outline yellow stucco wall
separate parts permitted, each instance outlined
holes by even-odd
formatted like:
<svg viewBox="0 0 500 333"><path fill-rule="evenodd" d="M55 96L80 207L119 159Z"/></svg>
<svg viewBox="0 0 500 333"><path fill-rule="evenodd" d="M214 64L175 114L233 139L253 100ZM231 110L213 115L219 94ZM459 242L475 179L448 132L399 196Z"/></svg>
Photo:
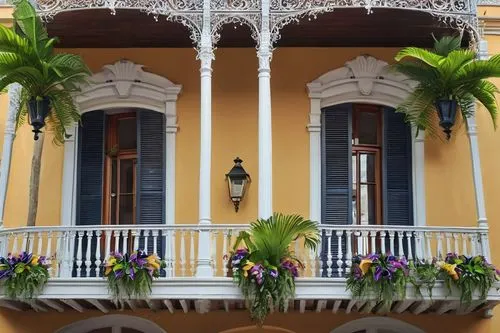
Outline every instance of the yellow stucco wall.
<svg viewBox="0 0 500 333"><path fill-rule="evenodd" d="M258 177L257 112L258 105L257 62L254 49L218 49L213 74L212 215L214 223L245 223L255 218L257 213L257 181ZM397 49L346 48L342 49L324 48L276 49L272 63L273 155L274 209L282 212L309 215L309 136L307 129L309 106L305 85L327 71L340 67L347 61L361 54L368 54L389 62ZM163 76L183 86L177 107L180 130L177 135L177 156L176 222L181 223L197 223L199 152L199 64L192 49L80 49L64 51L81 53L93 71L99 71L102 66L123 58L145 65L147 70ZM425 162L427 221L428 225L472 226L476 224L470 155L464 126L456 130L451 142L445 143L435 139L426 139ZM480 149L488 217L491 225L490 236L493 260L500 263L500 228L497 223L500 219L500 207L497 202L500 192L500 179L498 175L500 132L494 132L485 112L478 112L478 121ZM25 224L27 213L27 199L32 147L32 134L26 125L18 133L15 142L6 208L5 227L21 226ZM155 313L147 311L133 314L150 319L170 332L197 333L203 328L202 332L213 333L250 324L247 312L212 313L208 315ZM61 186L63 149L52 144L47 137L43 156L38 225L58 225L60 221ZM74 321L100 315L96 312L81 314L72 312L43 314L30 312L28 321L25 313L16 313L2 309L0 313L0 333L51 332ZM431 333L445 330L460 333L495 333L500 326L500 310L494 310L495 316L487 321L476 316L446 316L437 318L431 315L398 317ZM311 331L311 322L315 325L314 332L327 332L345 322L359 318L355 316L307 313L303 315L273 315L267 324L289 329L298 333ZM224 175L231 167L234 156L240 156L254 181L237 215L228 199ZM500 36L489 36L490 53L500 53ZM3 140L5 112L0 112L0 145ZM7 105L6 96L0 96L0 109L5 110ZM500 15L496 7L490 15Z"/></svg>

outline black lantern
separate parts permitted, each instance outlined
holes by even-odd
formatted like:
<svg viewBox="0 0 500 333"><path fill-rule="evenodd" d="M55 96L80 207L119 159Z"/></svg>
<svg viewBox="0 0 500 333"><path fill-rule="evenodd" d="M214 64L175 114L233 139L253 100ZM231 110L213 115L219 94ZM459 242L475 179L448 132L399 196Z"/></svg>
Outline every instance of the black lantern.
<svg viewBox="0 0 500 333"><path fill-rule="evenodd" d="M242 161L238 156L234 161L235 164L228 174L226 176L228 183L229 191L229 195L234 205L236 213L238 212L240 203L244 197L247 185L251 182L250 175L246 173L244 169L241 165Z"/></svg>
<svg viewBox="0 0 500 333"><path fill-rule="evenodd" d="M439 120L440 120L439 124L443 129L443 131L446 135L448 141L451 136L451 129L455 123L457 108L457 100L438 100L436 103L436 107L438 112Z"/></svg>
<svg viewBox="0 0 500 333"><path fill-rule="evenodd" d="M43 99L38 99L34 98L28 101L29 123L33 128L32 132L34 133L34 140L38 140L41 130L45 125L45 119L48 115L50 110L50 101L48 97L44 97Z"/></svg>

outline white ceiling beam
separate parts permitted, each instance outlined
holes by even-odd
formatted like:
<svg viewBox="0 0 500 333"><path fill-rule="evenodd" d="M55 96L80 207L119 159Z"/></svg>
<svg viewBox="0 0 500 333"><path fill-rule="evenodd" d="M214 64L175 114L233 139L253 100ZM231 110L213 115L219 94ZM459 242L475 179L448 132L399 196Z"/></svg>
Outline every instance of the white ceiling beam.
<svg viewBox="0 0 500 333"><path fill-rule="evenodd" d="M332 309L332 313L335 314L337 313L342 302L342 300L336 300L333 305Z"/></svg>
<svg viewBox="0 0 500 333"><path fill-rule="evenodd" d="M171 301L172 300L165 299L164 301L163 299L163 304L167 307L168 311L172 314L174 313L174 307Z"/></svg>
<svg viewBox="0 0 500 333"><path fill-rule="evenodd" d="M108 314L110 310L107 306L100 301L96 299L86 299L87 303L88 302L102 312Z"/></svg>
<svg viewBox="0 0 500 333"><path fill-rule="evenodd" d="M61 299L59 300L72 308L77 311L83 313L85 310L83 306L75 300L71 299Z"/></svg>
<svg viewBox="0 0 500 333"><path fill-rule="evenodd" d="M37 299L41 302L53 309L59 312L64 312L64 307L57 302L57 301L49 299Z"/></svg>

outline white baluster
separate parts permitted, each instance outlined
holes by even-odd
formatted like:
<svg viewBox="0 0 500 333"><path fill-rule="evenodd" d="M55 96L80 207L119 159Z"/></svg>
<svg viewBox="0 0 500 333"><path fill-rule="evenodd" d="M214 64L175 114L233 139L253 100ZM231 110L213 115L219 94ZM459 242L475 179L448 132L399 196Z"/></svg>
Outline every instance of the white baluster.
<svg viewBox="0 0 500 333"><path fill-rule="evenodd" d="M442 241L443 236L441 232L437 232L439 233L436 233L437 243L437 258L440 260L444 259L443 258L443 239Z"/></svg>
<svg viewBox="0 0 500 333"><path fill-rule="evenodd" d="M477 248L476 243L477 245L476 239L476 235L474 234L469 234L468 236L470 241L471 247L471 254L472 256L476 256L477 254Z"/></svg>
<svg viewBox="0 0 500 333"><path fill-rule="evenodd" d="M91 265L91 252L92 238L93 232L91 231L86 231L86 237L87 235L86 242L86 250L85 261L86 273L86 277L90 277Z"/></svg>
<svg viewBox="0 0 500 333"><path fill-rule="evenodd" d="M133 250L135 251L139 249L139 248L140 230L132 230L131 236L133 237Z"/></svg>
<svg viewBox="0 0 500 333"><path fill-rule="evenodd" d="M459 234L457 233L453 233L454 244L454 248L452 252L454 253L458 253L460 252L459 247Z"/></svg>
<svg viewBox="0 0 500 333"><path fill-rule="evenodd" d="M144 232L144 249L143 249L147 254L149 251L149 237L150 231L149 229L147 230L142 231Z"/></svg>
<svg viewBox="0 0 500 333"><path fill-rule="evenodd" d="M112 230L105 230L105 259L106 261L109 257L111 252L111 246Z"/></svg>
<svg viewBox="0 0 500 333"><path fill-rule="evenodd" d="M310 276L313 277L317 277L316 274L316 250L310 250L309 253L309 258L310 272Z"/></svg>
<svg viewBox="0 0 500 333"><path fill-rule="evenodd" d="M213 230L210 232L211 252L210 254L212 271L214 272L214 275L217 275L217 264L218 260L216 260L217 242L218 236L219 234L217 230Z"/></svg>
<svg viewBox="0 0 500 333"><path fill-rule="evenodd" d="M230 259L228 253L229 240L228 235L230 234L228 230L227 229L223 231L223 252L221 258L221 263L224 277L227 276L228 271L227 266L228 262ZM226 261L226 256L228 256Z"/></svg>
<svg viewBox="0 0 500 333"><path fill-rule="evenodd" d="M369 252L369 245L368 247L369 241L369 231L363 231L361 232L362 238L362 251L364 254L368 254Z"/></svg>
<svg viewBox="0 0 500 333"><path fill-rule="evenodd" d="M172 237L170 245L171 247L171 259L170 257L171 275L172 277L176 276L176 246L177 232L175 229L171 231L171 233Z"/></svg>
<svg viewBox="0 0 500 333"><path fill-rule="evenodd" d="M28 234L25 232L23 232L22 247L21 251L25 251L27 250Z"/></svg>
<svg viewBox="0 0 500 333"><path fill-rule="evenodd" d="M116 252L120 252L119 244L119 240L121 231L115 230L113 232L115 242L114 251Z"/></svg>
<svg viewBox="0 0 500 333"><path fill-rule="evenodd" d="M467 244L467 238L466 234L461 234L462 240L462 251L463 255L468 256L469 256L469 254Z"/></svg>
<svg viewBox="0 0 500 333"><path fill-rule="evenodd" d="M355 232L354 233L357 243L357 254L361 255L365 255L365 253L363 253L362 242L361 236L361 232L357 231Z"/></svg>
<svg viewBox="0 0 500 333"><path fill-rule="evenodd" d="M153 239L153 253L157 255L158 255L157 246L158 234L158 230L154 230L152 231Z"/></svg>
<svg viewBox="0 0 500 333"><path fill-rule="evenodd" d="M338 250L337 261L338 269L337 267L339 277L343 275L342 274L343 268L342 269L343 264L342 257L343 257L342 246L342 239L343 231L337 231L336 233L338 241Z"/></svg>
<svg viewBox="0 0 500 333"><path fill-rule="evenodd" d="M386 232L385 230L381 230L380 233L381 249L381 253L384 254L386 253Z"/></svg>
<svg viewBox="0 0 500 333"><path fill-rule="evenodd" d="M395 235L394 231L389 231L390 247L390 251L391 255L398 255L395 252L394 239L395 241Z"/></svg>
<svg viewBox="0 0 500 333"><path fill-rule="evenodd" d="M65 276L70 277L72 274L73 269L75 262L75 256L74 249L76 242L77 237L77 233L74 231L70 231L66 240L65 245L66 257L66 261Z"/></svg>
<svg viewBox="0 0 500 333"><path fill-rule="evenodd" d="M185 245L185 234L184 230L181 230L180 233L181 242L180 247L181 245L180 252L180 261L179 259L180 266L181 276L185 276L186 274L185 260L186 256Z"/></svg>
<svg viewBox="0 0 500 333"><path fill-rule="evenodd" d="M426 259L430 261L433 259L433 256L431 248L431 242L432 234L431 232L427 232L425 233L426 243Z"/></svg>
<svg viewBox="0 0 500 333"><path fill-rule="evenodd" d="M451 233L445 233L446 243L446 254L454 252L453 251L451 247Z"/></svg>
<svg viewBox="0 0 500 333"><path fill-rule="evenodd" d="M324 239L325 235L324 230L320 230L321 235L320 242L320 243L317 249L317 253L319 268L319 277L323 277L323 264L324 266L323 257Z"/></svg>
<svg viewBox="0 0 500 333"><path fill-rule="evenodd" d="M128 230L123 230L121 231L122 239L122 251L123 253L127 253L129 252L128 243ZM135 250L135 249L131 249L133 253Z"/></svg>
<svg viewBox="0 0 500 333"><path fill-rule="evenodd" d="M331 245L332 230L327 230L326 232L328 248L327 249L327 276L330 277L332 276L332 263L333 265L332 256Z"/></svg>
<svg viewBox="0 0 500 333"><path fill-rule="evenodd" d="M353 255L352 250L352 231L346 231L346 238L347 244L346 251L346 273L348 273L351 271L352 263L352 259Z"/></svg>
<svg viewBox="0 0 500 333"><path fill-rule="evenodd" d="M97 231L96 229L96 256L95 260L96 272L96 277L97 277L101 276L100 271L101 273L101 267L102 263L101 256L101 238L102 232L99 228Z"/></svg>
<svg viewBox="0 0 500 333"><path fill-rule="evenodd" d="M402 232L397 231L398 243L398 256L400 257L405 256L403 244L403 232L401 231Z"/></svg>
<svg viewBox="0 0 500 333"><path fill-rule="evenodd" d="M18 250L18 235L16 234L12 234L13 239L13 243L12 254L17 254Z"/></svg>
<svg viewBox="0 0 500 333"><path fill-rule="evenodd" d="M407 259L409 260L413 260L413 252L411 239L412 237L412 232L410 231L406 231L405 234L407 241L408 252Z"/></svg>
<svg viewBox="0 0 500 333"><path fill-rule="evenodd" d="M37 255L42 255L42 249L43 241L43 237L42 239L43 234L42 232L38 232L37 249Z"/></svg>
<svg viewBox="0 0 500 333"><path fill-rule="evenodd" d="M370 240L371 240L370 244L370 248L368 252L371 253L377 253L376 245L376 241L377 231L373 230L371 231L370 232Z"/></svg>
<svg viewBox="0 0 500 333"><path fill-rule="evenodd" d="M33 253L33 249L35 240L35 234L33 233L28 233L28 251L29 253Z"/></svg>
<svg viewBox="0 0 500 333"><path fill-rule="evenodd" d="M196 271L195 264L195 253L194 242L195 244L194 238L194 234L195 232L196 231L192 230L189 232L190 236L190 260L189 264L190 266L191 276L195 276L195 269Z"/></svg>
<svg viewBox="0 0 500 333"><path fill-rule="evenodd" d="M50 266L48 270L49 270L49 275L52 277L56 277L54 274L54 270L52 256L51 254L52 250L52 231L48 231L47 234L47 245L45 253L45 256L47 261Z"/></svg>
<svg viewBox="0 0 500 333"><path fill-rule="evenodd" d="M83 231L77 231L78 240L77 255L76 259L77 269L77 277L81 277L81 273L82 259L82 247Z"/></svg>
<svg viewBox="0 0 500 333"><path fill-rule="evenodd" d="M64 250L63 240L64 242L63 236L63 232L58 232L56 236L56 240L55 251L54 255L52 257L56 262L55 269L53 277L61 277L63 276L61 270L63 269L64 263L64 253L63 248Z"/></svg>
<svg viewBox="0 0 500 333"><path fill-rule="evenodd" d="M425 247L424 237L422 232L416 232L414 233L415 241L416 254L416 259L421 260L425 259Z"/></svg>

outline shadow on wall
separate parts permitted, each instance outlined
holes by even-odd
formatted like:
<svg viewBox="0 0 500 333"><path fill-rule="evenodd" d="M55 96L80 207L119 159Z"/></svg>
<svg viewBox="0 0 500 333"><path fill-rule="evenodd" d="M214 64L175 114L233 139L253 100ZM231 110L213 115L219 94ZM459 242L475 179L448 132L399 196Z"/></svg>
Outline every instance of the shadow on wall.
<svg viewBox="0 0 500 333"><path fill-rule="evenodd" d="M248 326L237 328L226 330L219 332L220 333L294 333L296 332L290 330L277 327L264 325L265 326L260 327L252 326Z"/></svg>

